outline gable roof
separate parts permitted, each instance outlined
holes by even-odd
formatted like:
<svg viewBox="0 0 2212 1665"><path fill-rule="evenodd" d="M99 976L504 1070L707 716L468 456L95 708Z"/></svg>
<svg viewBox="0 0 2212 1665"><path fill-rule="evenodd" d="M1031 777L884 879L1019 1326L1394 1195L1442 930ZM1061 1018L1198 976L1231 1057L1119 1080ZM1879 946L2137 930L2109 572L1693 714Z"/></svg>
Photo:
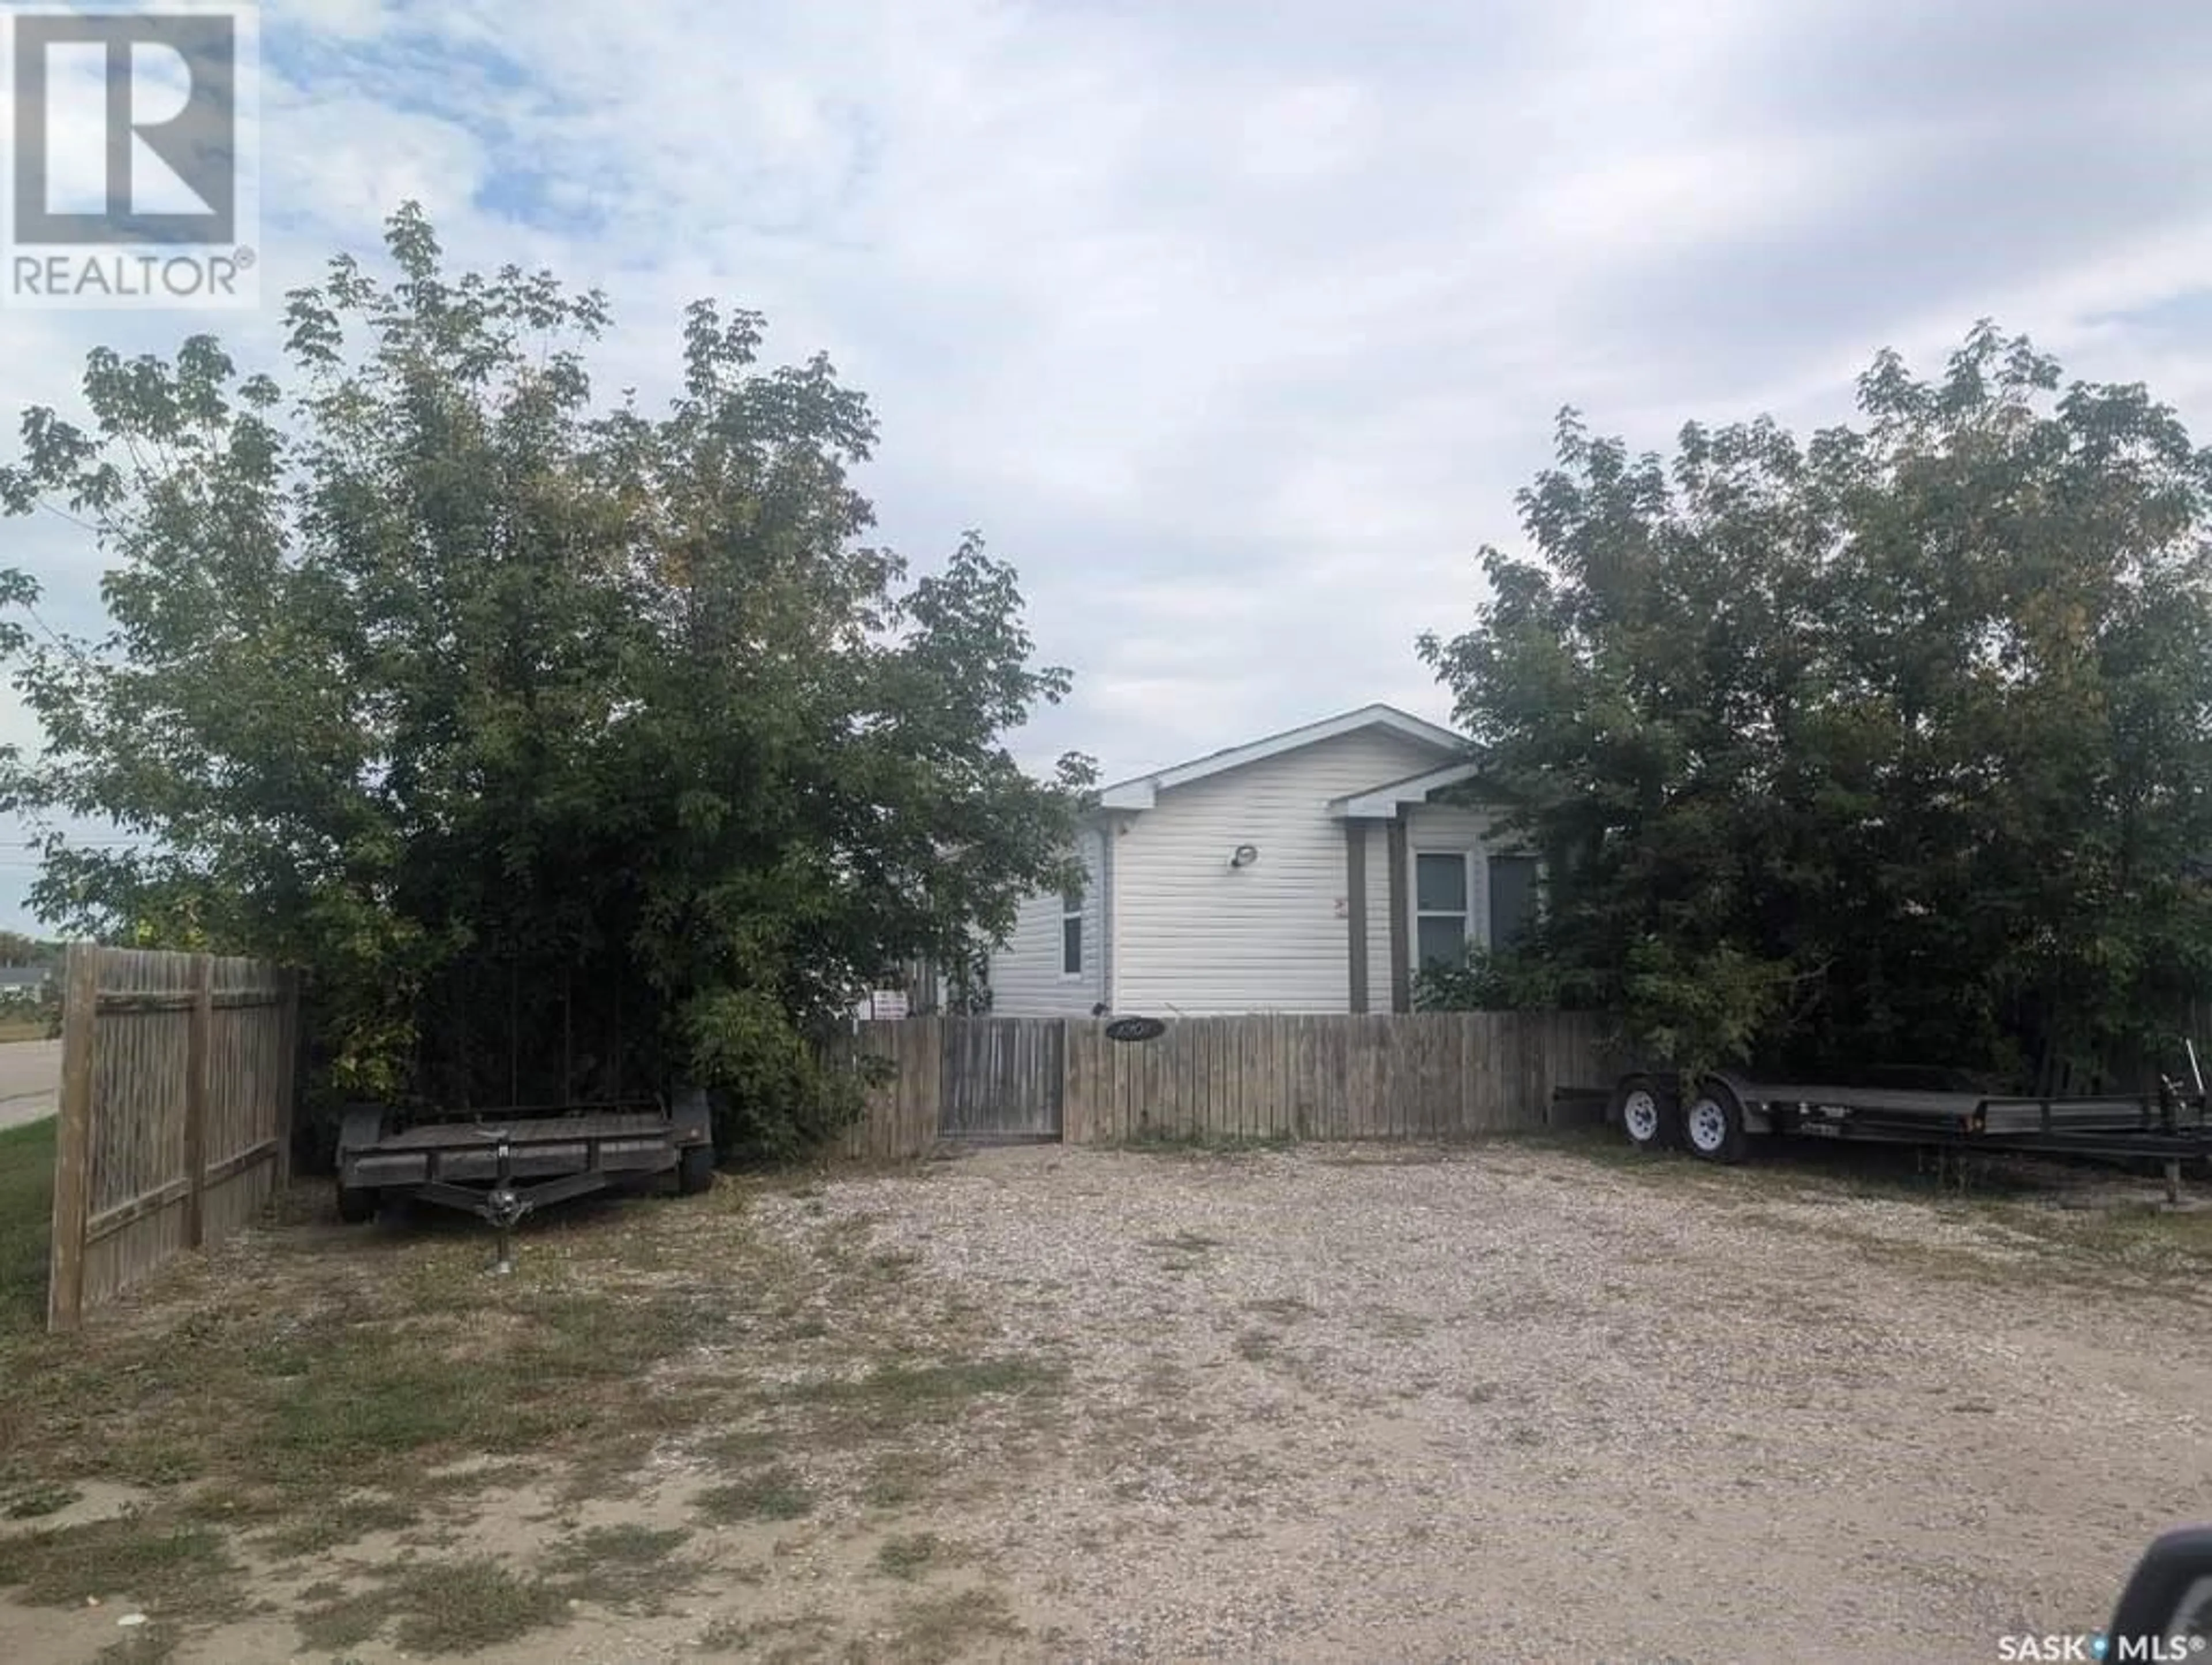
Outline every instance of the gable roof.
<svg viewBox="0 0 2212 1665"><path fill-rule="evenodd" d="M1462 736L1388 705L1377 703L1221 750L1145 775L1103 787L1097 802L1102 809L1140 810L1152 808L1158 793L1320 743L1370 728L1382 728L1450 754L1464 753L1468 744Z"/></svg>
<svg viewBox="0 0 2212 1665"><path fill-rule="evenodd" d="M1463 760L1331 800L1327 807L1331 817L1395 818L1403 806L1422 803L1435 791L1479 779L1481 765L1471 760Z"/></svg>

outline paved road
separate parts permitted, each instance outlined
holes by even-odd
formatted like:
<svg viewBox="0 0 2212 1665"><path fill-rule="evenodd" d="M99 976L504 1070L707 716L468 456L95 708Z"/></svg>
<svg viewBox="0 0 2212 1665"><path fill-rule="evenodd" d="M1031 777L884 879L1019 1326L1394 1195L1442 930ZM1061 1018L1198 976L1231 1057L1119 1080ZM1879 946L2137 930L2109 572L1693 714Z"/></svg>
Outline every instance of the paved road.
<svg viewBox="0 0 2212 1665"><path fill-rule="evenodd" d="M59 1040L0 1043L0 1129L38 1120L54 1113L61 1054Z"/></svg>

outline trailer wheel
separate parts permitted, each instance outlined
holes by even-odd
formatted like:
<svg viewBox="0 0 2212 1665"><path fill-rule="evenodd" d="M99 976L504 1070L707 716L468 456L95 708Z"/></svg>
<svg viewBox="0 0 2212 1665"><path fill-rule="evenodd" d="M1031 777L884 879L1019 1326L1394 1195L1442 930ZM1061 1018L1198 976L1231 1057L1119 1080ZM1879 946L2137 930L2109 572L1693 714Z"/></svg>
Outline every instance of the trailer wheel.
<svg viewBox="0 0 2212 1665"><path fill-rule="evenodd" d="M1724 1164L1740 1163L1747 1153L1747 1143L1741 1106L1733 1091L1723 1080L1708 1080L1684 1112L1682 1124L1685 1142L1691 1152L1701 1159Z"/></svg>
<svg viewBox="0 0 2212 1665"><path fill-rule="evenodd" d="M678 1159L678 1194L691 1195L703 1194L711 1188L715 1177L714 1149L711 1144L696 1144L684 1148Z"/></svg>
<svg viewBox="0 0 2212 1665"><path fill-rule="evenodd" d="M342 1222L348 1224L367 1224L374 1218L379 1208L379 1194L374 1188L360 1188L340 1185L337 1189L338 1215Z"/></svg>
<svg viewBox="0 0 2212 1665"><path fill-rule="evenodd" d="M1672 1096L1650 1076L1639 1074L1626 1078L1621 1084L1619 1101L1620 1121L1632 1145L1641 1151L1658 1151L1674 1142L1680 1110Z"/></svg>

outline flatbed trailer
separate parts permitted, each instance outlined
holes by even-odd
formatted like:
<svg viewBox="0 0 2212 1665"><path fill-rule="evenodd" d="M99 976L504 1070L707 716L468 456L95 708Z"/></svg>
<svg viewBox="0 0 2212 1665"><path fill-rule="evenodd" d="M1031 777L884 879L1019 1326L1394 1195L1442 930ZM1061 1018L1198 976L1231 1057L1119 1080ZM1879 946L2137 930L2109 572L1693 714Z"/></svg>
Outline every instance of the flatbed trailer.
<svg viewBox="0 0 2212 1665"><path fill-rule="evenodd" d="M2145 1094L2043 1097L1792 1082L1718 1070L1692 1080L1663 1072L1635 1072L1621 1078L1611 1093L1607 1116L1641 1149L1678 1145L1701 1158L1723 1164L1742 1160L1753 1136L1801 1137L2175 1162L2212 1158L2212 1121L2202 1085L2189 1091L2168 1079L2158 1091Z"/></svg>
<svg viewBox="0 0 2212 1665"><path fill-rule="evenodd" d="M366 1223L390 1203L409 1200L475 1213L506 1232L532 1210L599 1191L672 1185L680 1194L703 1192L712 1185L714 1170L709 1107L705 1093L691 1089L669 1103L642 1101L496 1109L457 1116L432 1113L410 1120L387 1106L365 1105L348 1109L342 1120L337 1153L337 1201L340 1218L349 1224Z"/></svg>

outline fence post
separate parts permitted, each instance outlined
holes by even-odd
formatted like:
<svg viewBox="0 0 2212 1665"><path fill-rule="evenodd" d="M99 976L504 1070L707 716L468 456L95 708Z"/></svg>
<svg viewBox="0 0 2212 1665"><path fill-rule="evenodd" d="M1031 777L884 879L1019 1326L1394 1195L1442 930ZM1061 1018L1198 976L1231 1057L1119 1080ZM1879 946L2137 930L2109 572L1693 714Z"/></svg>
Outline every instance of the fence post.
<svg viewBox="0 0 2212 1665"><path fill-rule="evenodd" d="M184 1138L185 1174L188 1188L185 1200L185 1239L187 1249L198 1249L204 1245L204 1199L207 1168L207 1136L213 1015L212 992L213 957L204 952L192 955L188 985L192 1000L187 1035Z"/></svg>
<svg viewBox="0 0 2212 1665"><path fill-rule="evenodd" d="M293 1176L294 1149L296 1138L300 1085L305 1075L307 1045L301 1007L304 975L301 967L285 967L280 975L284 995L283 1045L283 1097L278 1115L278 1147L273 1192L280 1200L289 1192Z"/></svg>
<svg viewBox="0 0 2212 1665"><path fill-rule="evenodd" d="M57 1331L74 1330L82 1322L90 1181L89 1169L93 1075L100 951L94 944L72 943L65 952L63 1052L58 1105L57 1152L50 1256L48 1328Z"/></svg>

